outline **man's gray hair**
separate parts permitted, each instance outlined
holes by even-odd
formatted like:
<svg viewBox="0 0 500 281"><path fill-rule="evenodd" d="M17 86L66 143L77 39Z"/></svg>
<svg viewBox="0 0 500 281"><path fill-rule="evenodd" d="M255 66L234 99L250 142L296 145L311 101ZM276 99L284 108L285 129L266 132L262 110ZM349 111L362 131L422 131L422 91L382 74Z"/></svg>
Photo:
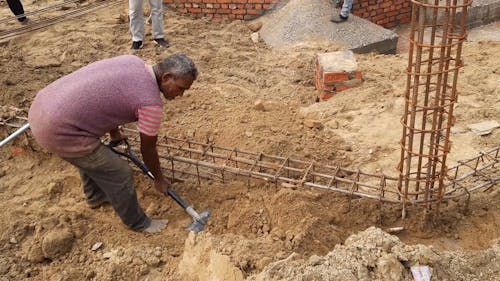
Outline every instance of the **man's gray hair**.
<svg viewBox="0 0 500 281"><path fill-rule="evenodd" d="M198 71L193 61L186 55L182 53L178 53L165 58L162 62L158 63L158 67L162 73L169 72L178 77L191 77L194 81L197 77Z"/></svg>

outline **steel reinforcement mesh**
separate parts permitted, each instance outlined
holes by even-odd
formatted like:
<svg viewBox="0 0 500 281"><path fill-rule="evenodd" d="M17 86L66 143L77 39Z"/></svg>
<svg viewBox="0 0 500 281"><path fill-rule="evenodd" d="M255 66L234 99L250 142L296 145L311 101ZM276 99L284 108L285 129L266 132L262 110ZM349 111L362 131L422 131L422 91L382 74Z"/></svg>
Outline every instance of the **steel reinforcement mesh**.
<svg viewBox="0 0 500 281"><path fill-rule="evenodd" d="M224 182L234 180L235 178L258 179L273 183L293 187L307 187L323 189L346 194L352 197L364 197L384 202L406 204L424 204L432 203L433 198L405 198L398 187L399 178L380 173L368 173L360 170L322 164L291 157L287 157L218 146L212 143L166 136L161 136L158 142L158 149L162 167L166 175L175 181L194 181L200 184L204 180L212 180ZM446 191L441 200L463 197L470 197L471 193L481 190L485 190L494 186L500 181L500 173L498 166L500 146L481 152L478 156L460 161L457 165L448 169L444 182ZM25 117L10 115L0 121L4 127L19 128L28 121ZM130 138L129 142L135 147L139 147L137 130L122 128Z"/></svg>

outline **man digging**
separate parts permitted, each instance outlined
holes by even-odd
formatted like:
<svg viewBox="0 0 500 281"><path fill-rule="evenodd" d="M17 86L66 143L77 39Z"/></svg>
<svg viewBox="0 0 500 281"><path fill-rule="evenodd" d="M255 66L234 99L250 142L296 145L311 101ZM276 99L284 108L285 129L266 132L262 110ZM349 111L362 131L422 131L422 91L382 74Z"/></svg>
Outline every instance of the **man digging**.
<svg viewBox="0 0 500 281"><path fill-rule="evenodd" d="M72 164L79 169L86 201L90 208L96 208L109 201L124 224L133 230L151 233L157 233L166 227L167 220L151 220L139 206L134 186L132 170L126 162L100 142L100 137L109 132L112 141L118 141L124 138L117 126L137 121L141 144L140 148L143 160L154 176L154 187L164 195L172 183L163 176L156 147L158 130L162 119L163 105L161 93L166 100L171 100L187 91L197 77L197 69L192 60L183 54L175 54L152 66L148 65L137 56L125 55L96 62L82 68L55 81L39 92L30 108L28 118L33 135L38 144Z"/></svg>

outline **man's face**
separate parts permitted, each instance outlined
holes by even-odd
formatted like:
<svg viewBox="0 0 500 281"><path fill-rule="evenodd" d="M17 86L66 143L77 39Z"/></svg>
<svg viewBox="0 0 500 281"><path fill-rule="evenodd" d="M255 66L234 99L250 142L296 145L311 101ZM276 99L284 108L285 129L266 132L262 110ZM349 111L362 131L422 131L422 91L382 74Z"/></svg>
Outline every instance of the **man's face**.
<svg viewBox="0 0 500 281"><path fill-rule="evenodd" d="M160 84L160 89L164 96L167 100L171 100L178 96L182 96L185 90L188 90L191 86L193 82L193 79L189 77L177 77L169 73L165 73L162 77L161 86Z"/></svg>

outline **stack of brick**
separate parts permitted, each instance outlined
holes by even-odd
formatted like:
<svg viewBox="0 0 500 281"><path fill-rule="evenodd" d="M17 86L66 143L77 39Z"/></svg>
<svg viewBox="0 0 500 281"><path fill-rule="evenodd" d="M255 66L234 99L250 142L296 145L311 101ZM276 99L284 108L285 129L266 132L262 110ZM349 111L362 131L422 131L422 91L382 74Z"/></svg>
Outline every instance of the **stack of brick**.
<svg viewBox="0 0 500 281"><path fill-rule="evenodd" d="M319 95L318 100L326 100L339 92L359 85L362 81L362 74L358 69L356 60L355 60L353 52L348 50L349 51L342 51L318 54L317 59L317 67L315 77L315 85Z"/></svg>

